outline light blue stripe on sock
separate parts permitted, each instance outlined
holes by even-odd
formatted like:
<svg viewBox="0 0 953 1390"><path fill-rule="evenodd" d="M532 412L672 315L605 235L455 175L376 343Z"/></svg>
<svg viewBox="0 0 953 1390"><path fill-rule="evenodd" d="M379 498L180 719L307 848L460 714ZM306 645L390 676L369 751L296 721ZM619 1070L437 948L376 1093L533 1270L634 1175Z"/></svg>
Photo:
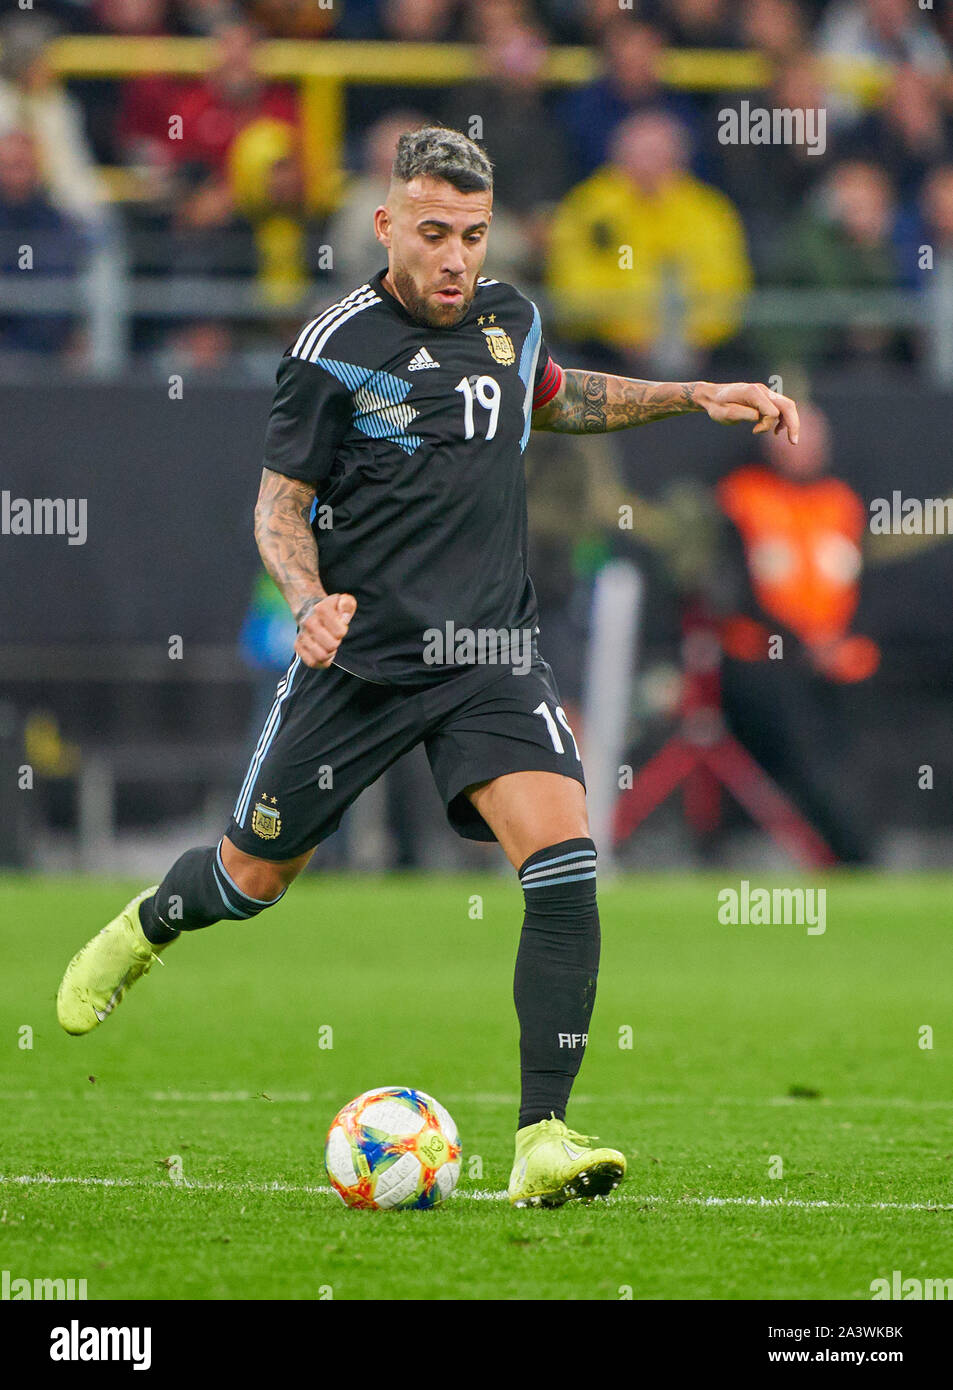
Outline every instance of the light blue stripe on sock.
<svg viewBox="0 0 953 1390"><path fill-rule="evenodd" d="M230 900L225 892L215 864L213 864L213 873L218 890L222 899L223 903L228 910L229 914L242 920L248 920L253 914L240 912Z"/></svg>
<svg viewBox="0 0 953 1390"><path fill-rule="evenodd" d="M244 893L229 875L225 867L221 853L221 840L216 849L216 857L218 870L229 886L244 900L262 907L267 907L275 904L282 898L287 890L285 888L274 900L258 900Z"/></svg>
<svg viewBox="0 0 953 1390"><path fill-rule="evenodd" d="M530 874L538 870L582 856L596 858L596 850L581 849L524 867L520 874Z"/></svg>
<svg viewBox="0 0 953 1390"><path fill-rule="evenodd" d="M573 875L532 883L524 883L523 887L527 891L544 887L549 887L567 883L589 879L595 879L597 876L594 869L592 872Z"/></svg>

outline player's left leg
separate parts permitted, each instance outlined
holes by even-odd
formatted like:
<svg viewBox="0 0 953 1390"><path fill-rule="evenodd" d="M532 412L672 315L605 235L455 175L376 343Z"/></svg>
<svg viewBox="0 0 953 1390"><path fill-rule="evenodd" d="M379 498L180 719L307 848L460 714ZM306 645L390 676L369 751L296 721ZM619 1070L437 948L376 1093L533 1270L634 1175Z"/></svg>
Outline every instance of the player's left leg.
<svg viewBox="0 0 953 1390"><path fill-rule="evenodd" d="M589 834L583 785L574 778L549 771L523 769L466 789L466 796L495 835L519 875L524 892L525 912L516 964L514 996L520 1026L521 1098L515 1160L508 1188L513 1205L559 1205L568 1200L606 1194L617 1186L626 1172L624 1155L613 1149L591 1147L591 1139L566 1128L566 1105L587 1044L599 965L600 930L596 896L596 849Z"/></svg>

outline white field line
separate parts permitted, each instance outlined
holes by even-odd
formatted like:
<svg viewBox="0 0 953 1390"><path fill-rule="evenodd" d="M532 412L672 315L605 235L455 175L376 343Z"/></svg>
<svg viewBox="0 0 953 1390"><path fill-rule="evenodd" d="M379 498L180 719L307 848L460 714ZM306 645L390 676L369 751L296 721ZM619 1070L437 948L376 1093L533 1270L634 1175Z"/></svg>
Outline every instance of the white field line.
<svg viewBox="0 0 953 1390"><path fill-rule="evenodd" d="M748 1097L647 1094L626 1097L626 1105L652 1107L679 1106L756 1108L763 1107L870 1107L915 1110L953 1110L953 1099L915 1099L904 1097L870 1097L866 1096L809 1098L785 1096ZM262 1092L218 1090L198 1091L158 1090L145 1092L144 1099L157 1103L184 1104L267 1102L304 1104L340 1101L340 1093L278 1090ZM517 1094L479 1092L466 1094L443 1095L442 1100L448 1105L516 1106L518 1102ZM75 1091L40 1092L33 1088L21 1091L0 1090L0 1102L49 1101L75 1098ZM611 1107L619 1104L619 1096L578 1095L573 1097L572 1105L598 1104ZM90 1085L79 1094L96 1099L97 1091Z"/></svg>
<svg viewBox="0 0 953 1390"><path fill-rule="evenodd" d="M662 1095L629 1096L626 1103L649 1106L735 1106L744 1107L809 1105L811 1098L782 1096L757 1098L741 1097L693 1097ZM872 1106L907 1109L953 1109L953 1100L915 1100L902 1097L851 1097L834 1099L819 1097L813 1103L825 1106ZM173 1103L239 1102L263 1098L261 1094L241 1091L229 1092L156 1091L147 1093L148 1100ZM447 1105L517 1106L519 1098L517 1094L479 1092L468 1094L451 1094L443 1097ZM338 1093L270 1092L265 1093L267 1099L277 1103L284 1102L309 1103L313 1101L335 1101L339 1099ZM620 1097L580 1095L573 1097L572 1105L587 1104L617 1105Z"/></svg>
<svg viewBox="0 0 953 1390"><path fill-rule="evenodd" d="M0 1175L0 1184L10 1186L70 1186L135 1189L207 1191L233 1193L282 1193L331 1196L334 1190L328 1185L301 1185L278 1182L264 1183L233 1182L165 1181L157 1179L28 1175ZM808 1210L925 1211L953 1211L952 1203L859 1202L735 1196L731 1197L666 1197L655 1195L616 1194L607 1202L639 1205L694 1206L717 1208L736 1206L765 1210L776 1208L791 1208ZM507 1192L482 1189L455 1191L453 1200L506 1201Z"/></svg>

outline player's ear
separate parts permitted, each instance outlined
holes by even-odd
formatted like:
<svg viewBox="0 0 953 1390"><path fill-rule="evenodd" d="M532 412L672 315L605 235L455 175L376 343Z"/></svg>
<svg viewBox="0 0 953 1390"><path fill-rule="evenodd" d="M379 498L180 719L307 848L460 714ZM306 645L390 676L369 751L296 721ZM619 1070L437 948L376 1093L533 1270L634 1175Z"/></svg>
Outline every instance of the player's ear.
<svg viewBox="0 0 953 1390"><path fill-rule="evenodd" d="M383 205L376 209L374 216L374 229L377 240L386 247L390 247L391 216L388 208Z"/></svg>

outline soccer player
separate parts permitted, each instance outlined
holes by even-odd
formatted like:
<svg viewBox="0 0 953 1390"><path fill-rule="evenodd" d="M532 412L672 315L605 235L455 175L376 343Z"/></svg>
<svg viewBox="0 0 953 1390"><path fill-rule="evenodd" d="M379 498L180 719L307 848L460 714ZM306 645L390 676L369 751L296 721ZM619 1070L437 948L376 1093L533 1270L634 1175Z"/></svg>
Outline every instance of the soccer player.
<svg viewBox="0 0 953 1390"><path fill-rule="evenodd" d="M492 169L481 148L454 130L427 126L400 138L387 201L375 214L375 234L387 253L388 268L304 326L279 363L255 519L257 547L297 621L295 657L280 684L221 841L183 853L159 885L141 893L73 958L58 991L58 1021L72 1035L93 1030L179 935L225 920L249 920L277 902L357 796L402 754L423 741L451 825L464 837L498 842L519 875L526 905L513 985L520 1030L521 1101L509 1197L514 1205L553 1205L612 1191L625 1175L625 1157L566 1127L566 1106L586 1045L600 956L595 846L588 832L582 765L551 671L536 649L537 609L526 566L527 524L522 454L531 430L601 433L693 411L798 437L794 402L760 384L653 383L557 366L547 351L536 306L511 286L481 276L492 217Z"/></svg>

